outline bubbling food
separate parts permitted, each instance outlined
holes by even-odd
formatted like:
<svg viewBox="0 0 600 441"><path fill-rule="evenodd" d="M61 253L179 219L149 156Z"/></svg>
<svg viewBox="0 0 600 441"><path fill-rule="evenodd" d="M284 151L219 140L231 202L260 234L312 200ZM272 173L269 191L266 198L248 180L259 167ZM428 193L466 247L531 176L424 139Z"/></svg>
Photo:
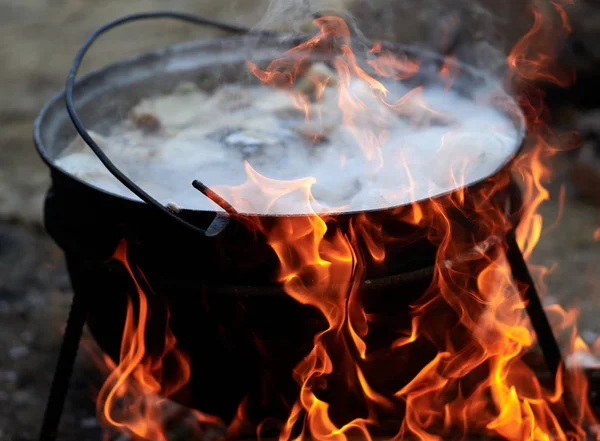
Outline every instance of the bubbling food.
<svg viewBox="0 0 600 441"><path fill-rule="evenodd" d="M237 187L246 190L237 201L229 201L239 212L258 214L298 214L370 210L402 205L448 192L491 176L515 154L521 134L511 118L491 104L497 90L481 88L468 97L439 85L410 88L399 82L384 83L388 93L384 97L359 78L354 78L343 92L351 95L356 108L350 121L333 73L325 64L315 64L311 70L328 77L327 87L314 91L314 83L298 82L293 90L256 85L226 84L208 93L191 83L181 84L170 93L141 100L130 112L127 118L104 135L92 132L92 136L112 161L139 186L156 199L172 207L199 210L222 210L217 205L192 187L191 182L197 179L216 191L240 186L248 180L249 174L259 174L272 180L289 181L310 178L311 205L307 208L305 191L290 191L275 199L253 186ZM120 196L133 199L138 198L111 175L81 138L77 138L56 160L56 166L93 186ZM309 111L298 102L298 94L312 98Z"/></svg>

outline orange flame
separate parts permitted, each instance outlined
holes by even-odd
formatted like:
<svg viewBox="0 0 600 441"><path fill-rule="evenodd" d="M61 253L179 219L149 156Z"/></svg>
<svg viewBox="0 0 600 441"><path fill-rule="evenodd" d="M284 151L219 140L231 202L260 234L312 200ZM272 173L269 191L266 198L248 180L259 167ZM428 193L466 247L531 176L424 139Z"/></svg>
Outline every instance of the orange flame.
<svg viewBox="0 0 600 441"><path fill-rule="evenodd" d="M178 408L169 400L187 384L190 378L190 365L186 355L176 348L176 340L167 324L163 350L158 354L151 354L146 351L146 341L145 332L148 321L148 298L142 287L144 275L136 275L127 259L127 244L123 240L114 254L113 259L120 262L133 282L135 294L127 300L127 309L119 360L117 365L106 355L103 362L111 371L99 392L97 399L97 410L100 421L110 430L124 433L137 439L148 440L167 440L169 418L174 413L180 413ZM202 434L203 425L222 425L218 418L193 411L192 415L191 434ZM169 379L164 377L164 366L169 363Z"/></svg>
<svg viewBox="0 0 600 441"><path fill-rule="evenodd" d="M463 175L452 176L460 189L453 193L413 204L394 211L395 223L411 226L419 237L393 237L369 212L354 216L344 228L332 216L316 214L321 212L310 190L316 180L309 177L292 181L278 181L261 175L246 163L247 182L239 187L215 187L215 191L243 212L275 212L291 193L301 193L306 216L281 217L267 224L252 216L247 225L263 232L279 261L278 281L291 298L320 312L328 326L314 336L313 346L292 372L300 391L280 432L279 441L310 438L322 441L371 440L390 418L395 421L393 440L415 437L424 441L439 441L474 433L517 441L585 439L584 420L593 425L593 415L586 401L587 385L581 372L561 369L552 381L542 382L524 357L535 352L536 339L528 321L523 294L525 288L514 281L503 240L512 228L504 202L510 176L500 172L488 185L466 190ZM167 329L163 353L157 356L146 353L143 334L147 323L147 297L135 272L128 264L124 243L115 254L134 282L137 298L128 305L120 359L105 383L98 398L99 412L107 426L144 440L167 439L160 408L165 400L187 384L190 374L187 358L176 349L174 335ZM308 69L313 51L326 56L337 70L339 103L345 125L354 134L368 160L377 168L382 162L381 148L387 135L387 128L349 88L351 79L358 78L366 83L373 97L398 113L408 105L418 105L430 116L441 117L419 100L421 89L417 87L395 102L386 102L388 93L384 85L360 66L352 50L349 29L343 20L332 16L315 20L321 32L262 69L249 61L250 71L264 84L289 90L294 103L309 115L312 101L292 87ZM388 244L404 240L410 242L425 238L437 249L429 287L410 306L410 329L400 329L394 319L368 309L367 267L389 264ZM513 172L522 188L525 201L516 234L518 244L527 260L541 236L543 220L537 208L550 197L544 185L550 173L544 161L558 150L551 146L539 95L523 88L523 104L530 132L528 149L514 162ZM570 75L556 75L548 46L549 25L541 13L534 11L534 26L512 51L507 62L515 76L526 83L543 80L564 85ZM380 43L371 48L369 64L377 75L400 81L414 76L420 68L416 62L384 51ZM373 348L369 336L379 322L389 323L393 336L386 348ZM175 382L164 381L161 365L165 357L174 357L180 369ZM548 312L557 317L557 329L573 328L574 315L554 305ZM456 61L447 57L439 72L447 89L451 89L456 70ZM255 207L242 197L250 190L264 193L264 206ZM243 402L228 431L235 436L245 417ZM558 1L552 2L565 32L570 29L563 6ZM581 351L585 345L573 330L571 345ZM354 410L345 400L349 396L363 404L363 410ZM221 424L216 418L200 414L201 423ZM417 368L408 381L401 384L396 379ZM420 367L410 356L429 357ZM313 77L317 90L329 81ZM369 130L353 130L366 122ZM409 165L404 161L401 165L410 177Z"/></svg>

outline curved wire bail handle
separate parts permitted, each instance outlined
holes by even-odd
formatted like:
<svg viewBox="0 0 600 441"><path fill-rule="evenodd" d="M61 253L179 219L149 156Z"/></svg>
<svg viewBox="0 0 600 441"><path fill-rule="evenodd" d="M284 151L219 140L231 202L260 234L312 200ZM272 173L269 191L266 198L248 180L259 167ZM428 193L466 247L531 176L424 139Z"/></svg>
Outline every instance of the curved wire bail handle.
<svg viewBox="0 0 600 441"><path fill-rule="evenodd" d="M169 11L157 11L128 15L107 23L96 30L92 34L79 50L75 57L67 78L66 87L66 106L70 117L78 133L111 174L143 201L159 210L180 224L194 231L207 236L214 236L220 233L229 222L229 215L236 215L237 211L227 202L199 181L194 181L192 185L203 194L225 210L226 214L219 213L211 225L205 230L194 225L178 216L143 190L120 171L92 138L84 126L75 108L73 101L73 90L77 73L84 58L89 49L100 36L108 31L121 25L140 20L169 18L194 24L207 26L239 34L252 33L271 35L276 33L268 30L254 30L241 26L216 21L191 14Z"/></svg>

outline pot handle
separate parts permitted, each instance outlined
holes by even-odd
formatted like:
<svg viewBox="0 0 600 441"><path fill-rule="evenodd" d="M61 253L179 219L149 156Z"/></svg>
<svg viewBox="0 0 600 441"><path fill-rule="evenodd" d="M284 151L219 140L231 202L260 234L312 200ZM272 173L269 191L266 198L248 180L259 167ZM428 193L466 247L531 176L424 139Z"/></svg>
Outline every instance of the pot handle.
<svg viewBox="0 0 600 441"><path fill-rule="evenodd" d="M183 219L148 194L126 176L106 155L100 147L92 138L84 126L75 108L73 101L73 90L77 73L88 50L101 35L112 29L124 24L142 20L167 18L215 28L240 34L251 33L263 35L269 35L276 34L276 32L265 30L252 30L242 26L220 22L191 14L171 11L157 11L132 14L116 19L105 24L93 32L77 53L74 59L66 81L66 92L65 96L67 111L78 133L111 174L142 200L173 219L180 224L198 233L208 236L216 236L228 225L229 217L237 214L236 210L222 198L199 181L195 181L191 184L203 194L225 210L226 214L218 213L211 225L205 230Z"/></svg>

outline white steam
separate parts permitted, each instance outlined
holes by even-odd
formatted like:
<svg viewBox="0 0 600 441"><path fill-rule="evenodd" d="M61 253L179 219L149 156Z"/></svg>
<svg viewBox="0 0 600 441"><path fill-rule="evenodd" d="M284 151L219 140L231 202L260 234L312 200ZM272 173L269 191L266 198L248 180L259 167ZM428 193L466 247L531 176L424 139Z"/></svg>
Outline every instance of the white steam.
<svg viewBox="0 0 600 441"><path fill-rule="evenodd" d="M530 16L527 12L530 0L421 0L417 2L405 0L270 0L264 14L255 27L292 32L312 32L311 23L315 16L329 14L338 15L347 20L355 36L363 36L372 41L379 40L423 46L436 52L448 52L465 62L499 75L504 67L507 54L518 38L522 37L530 24Z"/></svg>

